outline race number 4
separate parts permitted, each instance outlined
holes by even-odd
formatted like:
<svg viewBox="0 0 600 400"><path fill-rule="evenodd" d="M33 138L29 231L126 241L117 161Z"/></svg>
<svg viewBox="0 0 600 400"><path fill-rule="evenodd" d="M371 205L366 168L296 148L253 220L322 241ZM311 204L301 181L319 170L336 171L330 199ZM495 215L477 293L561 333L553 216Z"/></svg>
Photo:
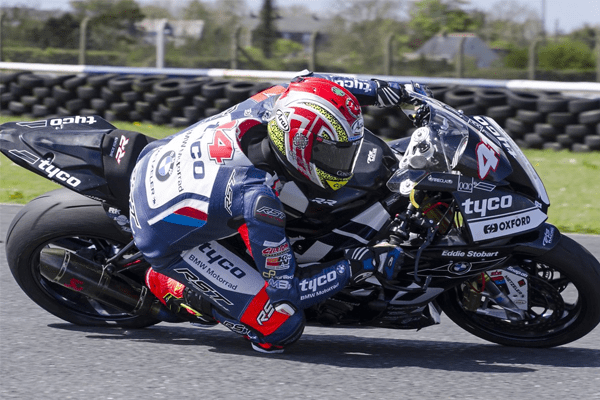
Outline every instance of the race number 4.
<svg viewBox="0 0 600 400"><path fill-rule="evenodd" d="M223 164L224 160L229 160L233 158L234 149L233 144L230 138L220 129L216 130L213 138L213 142L208 145L209 158L219 164Z"/></svg>
<svg viewBox="0 0 600 400"><path fill-rule="evenodd" d="M478 166L478 174L480 179L484 180L491 170L495 171L498 165L499 161L499 157L495 150L490 146L484 142L480 142L476 147L476 151Z"/></svg>

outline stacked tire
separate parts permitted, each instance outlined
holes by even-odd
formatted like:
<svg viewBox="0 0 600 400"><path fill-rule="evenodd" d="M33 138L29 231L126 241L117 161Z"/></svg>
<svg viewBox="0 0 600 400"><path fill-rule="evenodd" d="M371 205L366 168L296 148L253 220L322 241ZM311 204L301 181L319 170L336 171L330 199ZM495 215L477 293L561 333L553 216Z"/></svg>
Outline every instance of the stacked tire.
<svg viewBox="0 0 600 400"><path fill-rule="evenodd" d="M0 73L0 114L21 115L25 118L47 118L77 115L99 115L110 121L145 122L185 127L226 110L271 85L271 83L218 79L207 77L172 77L164 75L110 74L44 75L25 72ZM434 97L469 115L486 115L496 120L522 148L565 149L579 152L600 151L600 99L569 98L556 93L513 91L501 88L471 87L437 84L428 86ZM365 127L386 140L410 136L415 128L406 115L400 109L365 106L363 110Z"/></svg>
<svg viewBox="0 0 600 400"><path fill-rule="evenodd" d="M35 118L72 115L80 110L80 106L75 89L82 77L73 75L63 75L55 76L16 72L18 73L3 74L0 85L0 108L3 114L18 115Z"/></svg>
<svg viewBox="0 0 600 400"><path fill-rule="evenodd" d="M415 129L412 123L403 111L397 108L382 108L375 106L366 106L362 108L365 128L377 135L385 139L395 139L410 136Z"/></svg>
<svg viewBox="0 0 600 400"><path fill-rule="evenodd" d="M468 115L486 115L496 120L518 144L521 148L550 149L559 150L566 149L581 152L600 150L600 99L569 98L556 93L515 91L499 88L474 88L454 87L444 92L444 102L453 107L461 110Z"/></svg>
<svg viewBox="0 0 600 400"><path fill-rule="evenodd" d="M567 149L574 151L583 152L593 150L600 150L600 137L598 125L600 121L600 101L596 99L582 99L570 98L556 94L540 94L511 92L510 96L518 102L514 106L520 106L514 118L507 120L505 126L521 147L530 148L562 150Z"/></svg>

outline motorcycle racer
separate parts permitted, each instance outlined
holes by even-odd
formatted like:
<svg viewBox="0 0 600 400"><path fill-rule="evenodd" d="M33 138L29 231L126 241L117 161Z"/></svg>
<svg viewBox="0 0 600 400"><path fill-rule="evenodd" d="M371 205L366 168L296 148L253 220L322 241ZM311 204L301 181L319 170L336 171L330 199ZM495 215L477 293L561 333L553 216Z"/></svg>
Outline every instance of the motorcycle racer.
<svg viewBox="0 0 600 400"><path fill-rule="evenodd" d="M360 107L365 105L394 106L407 99L402 85L378 80L361 80L329 75L304 74L291 81L289 85L278 85L264 91L220 114L204 120L181 132L148 145L140 155L131 180L130 208L132 231L137 246L152 266L147 272L146 283L153 294L182 318L208 325L218 322L249 339L254 349L263 352L280 352L301 337L305 324L303 310L332 296L353 280L361 280L385 266L400 264L401 250L390 245L349 250L343 259L323 264L299 266L286 233L286 213L278 196L284 186L291 181L314 186L325 193L339 190L352 179L356 158L362 143L364 126ZM236 254L218 239L239 235L246 246L247 254Z"/></svg>

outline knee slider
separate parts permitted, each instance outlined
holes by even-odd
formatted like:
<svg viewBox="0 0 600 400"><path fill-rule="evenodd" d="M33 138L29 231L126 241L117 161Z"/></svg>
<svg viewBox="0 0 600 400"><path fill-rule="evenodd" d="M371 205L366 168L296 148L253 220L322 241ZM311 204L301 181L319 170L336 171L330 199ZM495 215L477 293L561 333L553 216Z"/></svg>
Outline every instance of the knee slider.
<svg viewBox="0 0 600 400"><path fill-rule="evenodd" d="M280 227L285 227L286 219L286 215L281 202L274 198L263 194L259 195L254 203L254 207L252 211L253 216L256 220Z"/></svg>
<svg viewBox="0 0 600 400"><path fill-rule="evenodd" d="M303 312L297 312L289 318L274 332L268 335L264 336L264 341L268 343L280 346L287 346L296 342L302 335L306 324L304 314Z"/></svg>

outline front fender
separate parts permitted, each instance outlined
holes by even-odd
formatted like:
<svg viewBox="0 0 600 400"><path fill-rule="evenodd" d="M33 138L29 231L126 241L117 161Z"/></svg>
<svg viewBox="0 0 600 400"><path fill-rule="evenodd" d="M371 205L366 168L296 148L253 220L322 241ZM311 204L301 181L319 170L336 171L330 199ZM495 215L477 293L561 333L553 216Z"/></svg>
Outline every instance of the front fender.
<svg viewBox="0 0 600 400"><path fill-rule="evenodd" d="M529 242L519 243L514 250L517 253L528 255L535 257L539 256L549 251L555 247L560 240L561 234L557 227L547 223L543 223L538 227L536 231L529 233L528 237L533 234L537 233L537 237L533 240Z"/></svg>

